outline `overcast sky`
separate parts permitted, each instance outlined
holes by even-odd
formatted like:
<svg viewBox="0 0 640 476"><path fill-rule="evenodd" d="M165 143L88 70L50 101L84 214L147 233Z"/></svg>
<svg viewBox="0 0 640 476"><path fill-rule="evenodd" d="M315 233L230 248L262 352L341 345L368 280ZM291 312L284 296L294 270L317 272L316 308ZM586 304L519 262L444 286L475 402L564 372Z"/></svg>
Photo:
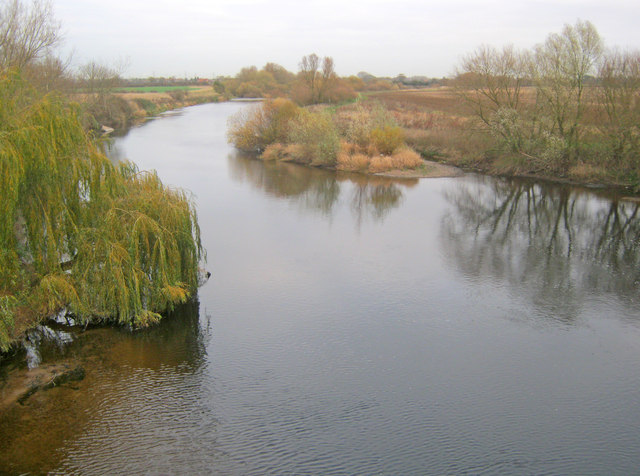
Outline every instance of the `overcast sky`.
<svg viewBox="0 0 640 476"><path fill-rule="evenodd" d="M320 56L333 56L338 74L349 75L365 70L377 76L418 75L437 77L450 75L462 55L482 44L500 46L510 43L520 47L530 47L543 41L549 33L559 32L566 23L574 24L578 19L592 21L608 46L640 48L640 0L540 0L536 1L462 0L421 1L415 0L313 0L309 1L267 0L53 0L55 15L62 24L65 39L64 52L73 51L73 62L78 65L93 59L108 64L127 59L128 66L123 75L127 77L166 76L209 77L220 75L234 75L244 66L254 65L261 67L267 62L275 62L295 72L302 56L314 52Z"/></svg>

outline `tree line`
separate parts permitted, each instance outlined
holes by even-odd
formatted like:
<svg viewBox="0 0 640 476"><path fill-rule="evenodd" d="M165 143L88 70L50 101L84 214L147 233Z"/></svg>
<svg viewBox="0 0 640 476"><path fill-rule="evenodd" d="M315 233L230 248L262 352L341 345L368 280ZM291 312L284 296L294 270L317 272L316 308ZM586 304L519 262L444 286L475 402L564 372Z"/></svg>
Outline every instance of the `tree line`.
<svg viewBox="0 0 640 476"><path fill-rule="evenodd" d="M282 66L275 63L269 62L260 71L256 66L244 67L234 78L217 78L214 83L214 89L220 94L230 97L253 98L272 98L285 97L289 98L299 105L307 105L323 103L339 103L355 99L360 91L387 90L398 89L398 84L386 79L377 78L362 72L362 77L357 76L341 77L336 73L333 57L326 56L322 58L313 52L300 59L298 73L292 73Z"/></svg>
<svg viewBox="0 0 640 476"><path fill-rule="evenodd" d="M544 42L531 49L519 50L509 45L500 49L490 46L481 46L461 60L454 84L457 92L474 114L480 127L494 136L496 146L514 161L531 171L563 175L572 167L613 167L636 183L640 177L640 51L606 48L594 25L587 21L579 21L572 25L566 25L560 33L550 34Z"/></svg>

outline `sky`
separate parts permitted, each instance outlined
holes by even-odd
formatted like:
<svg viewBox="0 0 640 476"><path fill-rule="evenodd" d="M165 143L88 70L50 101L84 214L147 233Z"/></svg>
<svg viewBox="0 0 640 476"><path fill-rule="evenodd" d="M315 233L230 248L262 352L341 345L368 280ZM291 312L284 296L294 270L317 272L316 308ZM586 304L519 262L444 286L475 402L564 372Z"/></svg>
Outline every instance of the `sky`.
<svg viewBox="0 0 640 476"><path fill-rule="evenodd" d="M509 44L527 49L543 41L551 33L560 32L565 24L574 24L578 20L588 20L594 24L607 46L640 49L640 0L532 0L522 1L484 0L480 1L460 0L423 1L413 0L181 0L52 0L55 17L61 23L64 40L61 50L77 66L93 60L113 66L125 64L123 77L173 76L196 77L234 76L242 67L254 65L259 68L268 62L278 63L294 73L302 56L312 53L333 57L337 74L346 76L365 71L377 76L418 75L433 77L451 76L463 56L483 44L499 47Z"/></svg>

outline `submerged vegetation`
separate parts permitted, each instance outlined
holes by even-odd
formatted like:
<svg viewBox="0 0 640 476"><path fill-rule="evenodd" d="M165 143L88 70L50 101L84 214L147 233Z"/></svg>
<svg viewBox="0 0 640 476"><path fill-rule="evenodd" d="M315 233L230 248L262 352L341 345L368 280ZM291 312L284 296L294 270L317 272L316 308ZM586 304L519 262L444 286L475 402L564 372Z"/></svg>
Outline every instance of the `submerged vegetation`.
<svg viewBox="0 0 640 476"><path fill-rule="evenodd" d="M42 320L62 311L70 313L81 323L108 321L142 328L159 320L160 314L187 300L197 290L199 262L204 258L194 204L186 192L164 186L154 172L139 171L134 164L126 162L115 165L101 153L99 145L83 126L82 106L70 102L64 93L41 86L48 81L33 81L34 73L48 59L42 56L55 41L55 28L45 4L34 2L31 11L15 0L0 11L5 30L0 38L0 253L0 351L6 350L27 330Z"/></svg>

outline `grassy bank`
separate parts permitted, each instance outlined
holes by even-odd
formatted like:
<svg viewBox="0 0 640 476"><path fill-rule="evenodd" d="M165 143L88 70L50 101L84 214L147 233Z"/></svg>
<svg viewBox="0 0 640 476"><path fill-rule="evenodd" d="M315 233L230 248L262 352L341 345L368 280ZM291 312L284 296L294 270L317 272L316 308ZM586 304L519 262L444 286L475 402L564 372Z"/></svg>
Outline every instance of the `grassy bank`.
<svg viewBox="0 0 640 476"><path fill-rule="evenodd" d="M189 88L179 87L154 87L126 88L126 92L118 92L118 89L91 95L87 94L75 94L71 98L80 103L83 111L83 124L86 129L99 131L104 126L117 130L124 130L135 124L166 111L194 105L220 101L220 95L214 92L210 86Z"/></svg>
<svg viewBox="0 0 640 476"><path fill-rule="evenodd" d="M164 93L172 91L195 91L203 88L192 86L129 86L127 87L119 87L114 90L114 92L119 93Z"/></svg>

